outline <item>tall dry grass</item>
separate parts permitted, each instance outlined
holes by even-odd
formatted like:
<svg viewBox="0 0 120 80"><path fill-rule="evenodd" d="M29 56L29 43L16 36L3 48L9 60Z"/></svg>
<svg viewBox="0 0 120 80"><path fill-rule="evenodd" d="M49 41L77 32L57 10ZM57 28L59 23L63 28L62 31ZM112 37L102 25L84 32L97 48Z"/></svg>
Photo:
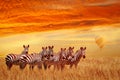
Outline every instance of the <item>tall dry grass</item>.
<svg viewBox="0 0 120 80"><path fill-rule="evenodd" d="M6 66L5 63L4 59L1 58L0 61L0 80L120 80L120 58L118 57L113 57L115 58L110 57L108 58L104 57L100 58L94 58L92 57L88 58L87 56L87 58L83 60L83 58L79 63L78 67L76 70L75 68L69 69L67 65L64 70L65 71L61 71L53 70L53 68L49 69L51 70L45 70L47 71L43 70L45 69L39 70L36 66L33 71L29 70L29 69L28 65L23 71L20 70L18 66L13 66L11 70L9 71L8 71Z"/></svg>

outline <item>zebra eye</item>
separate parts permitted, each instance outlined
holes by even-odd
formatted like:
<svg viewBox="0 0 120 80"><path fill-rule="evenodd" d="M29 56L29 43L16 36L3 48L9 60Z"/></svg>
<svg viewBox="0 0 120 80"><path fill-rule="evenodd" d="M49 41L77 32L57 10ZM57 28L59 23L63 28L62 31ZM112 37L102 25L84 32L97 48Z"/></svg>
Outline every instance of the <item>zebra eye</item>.
<svg viewBox="0 0 120 80"><path fill-rule="evenodd" d="M53 57L53 55L50 56Z"/></svg>

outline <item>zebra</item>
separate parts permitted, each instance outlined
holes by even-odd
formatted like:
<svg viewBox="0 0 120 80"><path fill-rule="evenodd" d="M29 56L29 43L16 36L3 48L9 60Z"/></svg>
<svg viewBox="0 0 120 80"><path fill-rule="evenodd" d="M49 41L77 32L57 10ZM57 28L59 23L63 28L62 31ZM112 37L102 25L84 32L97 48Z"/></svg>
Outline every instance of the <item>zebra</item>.
<svg viewBox="0 0 120 80"><path fill-rule="evenodd" d="M41 69L42 68L42 64L44 64L44 60L47 54L48 54L47 47L42 47L42 51L38 53L35 53L23 55L20 57L20 61L21 65L20 66L21 68L25 68L25 67L28 63L30 65L29 68L32 69L33 69L35 65L38 65L38 68ZM44 67L46 66L45 64Z"/></svg>
<svg viewBox="0 0 120 80"><path fill-rule="evenodd" d="M70 58L68 57L73 57L74 50L73 52L74 47L69 47L66 54L66 59Z"/></svg>
<svg viewBox="0 0 120 80"><path fill-rule="evenodd" d="M47 56L46 54L45 59L46 57L45 61L48 60L46 59L50 59L50 57L54 55L53 53L55 52L53 50L54 46L48 46ZM43 64L45 69L47 69L47 65L49 69L51 65L48 66L46 63L47 62L43 62L45 63Z"/></svg>
<svg viewBox="0 0 120 80"><path fill-rule="evenodd" d="M41 54L42 55L42 59L45 59L43 58L48 56L48 54L47 47L42 47L42 51L38 54Z"/></svg>
<svg viewBox="0 0 120 80"><path fill-rule="evenodd" d="M49 69L52 64L54 67L54 69L59 69L57 70L61 69L62 70L63 69L62 62L66 57L66 48L61 48L61 49L57 54L51 55L49 59L47 59L49 58L45 59L45 63Z"/></svg>
<svg viewBox="0 0 120 80"><path fill-rule="evenodd" d="M55 54L52 56L50 56L49 60L48 57L45 61L44 59L44 63L46 64L46 69L51 67L53 64L54 68L54 71L57 67L58 71L60 67L60 63L59 58L60 58L59 54Z"/></svg>
<svg viewBox="0 0 120 80"><path fill-rule="evenodd" d="M29 49L29 45L27 46L23 45L24 50L20 53L22 54L13 54L13 53L6 55L5 59L8 70L10 70L13 65L19 65L20 64L19 61L20 56L24 54L28 54Z"/></svg>
<svg viewBox="0 0 120 80"><path fill-rule="evenodd" d="M61 51L58 53L60 57L60 60L62 60L66 59L66 48L61 48Z"/></svg>
<svg viewBox="0 0 120 80"><path fill-rule="evenodd" d="M53 50L54 46L48 46L49 50L48 51L48 57L53 55L54 51Z"/></svg>
<svg viewBox="0 0 120 80"><path fill-rule="evenodd" d="M47 49L47 47L42 47L42 51L39 53L42 57L43 64L45 71L47 69L47 65L44 61L46 60L44 59L47 59L49 55Z"/></svg>
<svg viewBox="0 0 120 80"><path fill-rule="evenodd" d="M82 48L84 47L80 47L80 49L76 51L76 52L73 57L69 57L68 60L64 60L63 62L64 66L66 63L66 65L70 65L70 67L71 69L74 64L76 69L79 62L82 57L85 58L86 57L85 54L86 47Z"/></svg>
<svg viewBox="0 0 120 80"><path fill-rule="evenodd" d="M29 49L29 45L25 46L24 44L23 47L24 49L21 54L28 54Z"/></svg>
<svg viewBox="0 0 120 80"><path fill-rule="evenodd" d="M26 54L21 56L20 59L20 64L21 62L20 68L24 69L25 68L28 63L29 65L29 69L33 70L31 69L33 69L35 65L38 65L38 68L41 69L42 67L42 55L37 53L34 53L30 54Z"/></svg>
<svg viewBox="0 0 120 80"><path fill-rule="evenodd" d="M44 58L45 58L45 57L49 59L50 56L53 56L54 51L53 50L54 46L48 46L48 50L47 51L47 47L42 47L43 51L41 53Z"/></svg>

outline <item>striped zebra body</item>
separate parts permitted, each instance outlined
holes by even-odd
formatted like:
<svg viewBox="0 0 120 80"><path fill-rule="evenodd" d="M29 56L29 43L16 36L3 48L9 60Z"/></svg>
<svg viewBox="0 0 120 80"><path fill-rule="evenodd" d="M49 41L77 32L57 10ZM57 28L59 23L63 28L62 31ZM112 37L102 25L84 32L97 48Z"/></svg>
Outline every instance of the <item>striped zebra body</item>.
<svg viewBox="0 0 120 80"><path fill-rule="evenodd" d="M41 68L42 64L42 56L40 54L32 53L34 54L29 54L23 55L20 57L20 61L21 65L20 64L21 68L25 68L25 67L28 63L30 65L29 68L32 69L33 69L35 65L38 65L38 68Z"/></svg>
<svg viewBox="0 0 120 80"><path fill-rule="evenodd" d="M11 69L12 65L19 65L19 59L21 55L19 54L8 54L5 59L7 67L9 68L7 69Z"/></svg>
<svg viewBox="0 0 120 80"><path fill-rule="evenodd" d="M69 65L70 67L71 69L74 64L76 69L79 62L82 57L85 58L85 54L86 46L85 48L81 47L80 48L80 49L76 51L76 52L73 56L69 56L67 59L63 60L61 65L64 67L65 65Z"/></svg>
<svg viewBox="0 0 120 80"><path fill-rule="evenodd" d="M55 70L57 68L58 70L60 66L60 62L59 59L60 61L60 56L58 55L52 55L54 56L50 56L50 58L45 60L44 63L46 64L47 68L51 68L49 67L53 65Z"/></svg>
<svg viewBox="0 0 120 80"><path fill-rule="evenodd" d="M51 55L50 58L46 59L45 57L45 63L49 69L49 66L53 65L54 67L54 69L59 69L57 70L61 69L61 71L64 67L63 62L66 58L66 48L61 48L61 50L56 54L58 55Z"/></svg>
<svg viewBox="0 0 120 80"><path fill-rule="evenodd" d="M66 59L69 59L69 57L73 57L74 50L73 52L74 47L69 47L66 54Z"/></svg>
<svg viewBox="0 0 120 80"><path fill-rule="evenodd" d="M76 51L76 52L73 57L69 58L69 60L65 63L70 64L70 67L71 69L74 64L76 69L79 62L82 57L85 58L85 54L86 46L85 48L81 47L80 48L80 49Z"/></svg>
<svg viewBox="0 0 120 80"><path fill-rule="evenodd" d="M24 44L23 47L24 49L21 54L12 54L14 53L8 54L5 58L6 64L8 69L10 70L13 64L14 65L20 65L20 60L19 60L22 55L27 54L28 54L28 49L29 51L28 47L29 49L29 45L25 46Z"/></svg>

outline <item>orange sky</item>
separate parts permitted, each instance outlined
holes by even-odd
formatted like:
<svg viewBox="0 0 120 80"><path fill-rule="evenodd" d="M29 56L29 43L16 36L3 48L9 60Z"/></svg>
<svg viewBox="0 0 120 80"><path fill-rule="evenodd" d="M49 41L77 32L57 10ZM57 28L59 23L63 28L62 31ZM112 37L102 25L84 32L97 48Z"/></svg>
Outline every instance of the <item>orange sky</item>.
<svg viewBox="0 0 120 80"><path fill-rule="evenodd" d="M74 0L76 1L70 0L0 0L0 43L1 43L0 49L0 53L4 53L6 54L14 49L14 47L18 47L24 44L28 43L34 46L35 48L35 44L38 48L38 45L53 45L52 44L55 39L57 41L55 45L62 47L66 46L67 47L72 45L72 46L76 45L76 47L80 47L77 45L79 42L84 46L88 46L88 51L89 53L93 53L96 51L97 45L95 47L95 39L98 35L103 37L103 39L107 40L106 44L111 46L117 51L114 53L118 54L119 52L119 48L120 46L116 45L120 43L120 37L119 39L118 35L120 32L119 25L120 27L120 1L118 0ZM79 41L76 43L72 42L71 45L65 45L64 44L65 43L67 44L65 38L67 38L69 43L74 40ZM18 39L23 40L24 40L22 36L24 36L27 35L26 42L19 42ZM112 52L108 50L111 49L107 47L103 52L98 52L101 53L105 53L106 51L110 52ZM91 40L92 42L92 46L94 46L93 50L90 48L91 44ZM52 42L48 43L46 41L50 39L51 41ZM42 37L38 36L36 37L37 33L38 35L42 34ZM60 41L58 40L62 40L60 44L56 44ZM18 46L13 46L13 44L18 44ZM41 40L36 41L37 37ZM81 40L87 42L83 43L82 44ZM52 37L53 33L55 35L56 33L56 36ZM5 50L6 46L8 48L6 52ZM1 44L5 41L6 44ZM45 44L41 44L44 43L41 41L45 41ZM110 34L111 38L107 36ZM16 49L16 51L14 52L20 51ZM45 37L47 36L52 36L50 37ZM29 41L30 38L32 42ZM64 46L60 45L62 44L62 42ZM30 34L31 35L33 36L31 38ZM10 46L12 47L10 49L9 46ZM77 33L80 32L82 33ZM102 33L104 32L105 34ZM11 41L8 40L10 39ZM35 50L38 51L40 50Z"/></svg>
<svg viewBox="0 0 120 80"><path fill-rule="evenodd" d="M0 0L0 34L1 36L14 34L30 32L54 30L59 29L64 29L73 28L73 26L75 26L74 28L84 27L86 29L91 28L95 25L114 24L119 23L120 21L120 5L119 0L96 0L84 0L86 1L80 0L73 1L71 0L35 0L37 1L32 0L28 1L30 0Z"/></svg>

